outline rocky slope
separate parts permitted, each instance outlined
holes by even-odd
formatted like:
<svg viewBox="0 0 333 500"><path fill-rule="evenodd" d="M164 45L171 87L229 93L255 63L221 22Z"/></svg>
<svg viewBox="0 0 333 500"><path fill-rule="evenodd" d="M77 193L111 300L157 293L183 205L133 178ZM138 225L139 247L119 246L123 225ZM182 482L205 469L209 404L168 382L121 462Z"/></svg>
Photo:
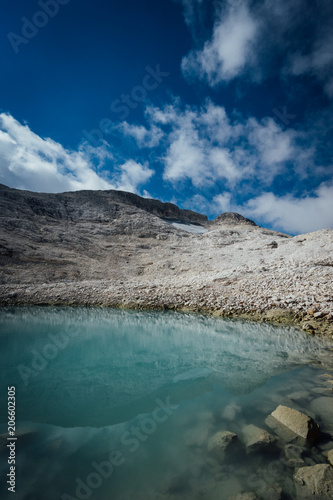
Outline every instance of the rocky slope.
<svg viewBox="0 0 333 500"><path fill-rule="evenodd" d="M211 222L203 215L155 200L145 199L133 194L116 191L85 191L57 194L32 193L13 189L0 185L0 206L1 222L0 245L0 304L94 304L131 307L164 308L208 311L223 316L238 316L271 321L297 323L310 333L319 331L329 336L333 335L333 230L327 229L294 237L262 228L238 214L224 213ZM207 231L200 234L190 233L173 225L174 221Z"/></svg>

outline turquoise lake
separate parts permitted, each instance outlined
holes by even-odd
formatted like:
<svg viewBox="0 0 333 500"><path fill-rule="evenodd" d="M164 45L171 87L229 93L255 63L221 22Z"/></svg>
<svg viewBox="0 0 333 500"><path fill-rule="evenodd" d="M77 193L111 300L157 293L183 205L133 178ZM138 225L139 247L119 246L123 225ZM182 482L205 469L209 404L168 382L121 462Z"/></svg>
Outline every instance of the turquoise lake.
<svg viewBox="0 0 333 500"><path fill-rule="evenodd" d="M267 430L265 419L280 403L314 413L327 440L333 431L325 414L316 414L315 402L318 397L330 395L324 377L333 369L332 342L309 336L293 328L217 319L200 315L164 312L141 312L94 308L22 308L0 309L0 356L1 360L0 415L1 497L19 500L71 500L76 499L119 500L199 499L224 500L242 491L254 491L263 498L274 498L270 492L279 484L283 492L282 498L295 499L291 470L281 458L281 450L277 448L266 453L249 455L244 451L220 464L208 451L207 442L218 430L228 430L241 436L244 425L254 424ZM6 440L7 434L7 387L16 386L16 494L8 493L4 478L8 472ZM322 447L305 452L305 463L322 459Z"/></svg>

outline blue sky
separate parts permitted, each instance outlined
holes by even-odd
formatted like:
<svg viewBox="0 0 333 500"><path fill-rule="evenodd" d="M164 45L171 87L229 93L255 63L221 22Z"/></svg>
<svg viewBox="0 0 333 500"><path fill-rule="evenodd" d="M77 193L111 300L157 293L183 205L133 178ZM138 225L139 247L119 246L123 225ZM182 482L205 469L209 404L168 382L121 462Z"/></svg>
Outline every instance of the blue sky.
<svg viewBox="0 0 333 500"><path fill-rule="evenodd" d="M3 7L0 23L2 77L0 81L0 182L16 188L48 192L59 192L86 189L120 189L167 201L204 213L213 218L225 211L235 211L252 218L261 225L295 234L333 226L332 136L333 66L333 3L329 0L127 0L121 2L101 0L13 0Z"/></svg>

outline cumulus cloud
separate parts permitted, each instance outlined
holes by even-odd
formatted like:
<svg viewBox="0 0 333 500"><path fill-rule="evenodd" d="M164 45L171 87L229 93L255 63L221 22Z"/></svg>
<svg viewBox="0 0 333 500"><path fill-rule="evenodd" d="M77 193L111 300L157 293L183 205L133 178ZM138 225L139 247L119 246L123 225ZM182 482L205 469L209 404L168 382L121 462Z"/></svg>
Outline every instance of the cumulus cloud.
<svg viewBox="0 0 333 500"><path fill-rule="evenodd" d="M234 207L232 203L232 196L230 192L225 192L215 196L213 200L213 206L212 208L217 210L219 212L224 213L222 212L227 212L234 211Z"/></svg>
<svg viewBox="0 0 333 500"><path fill-rule="evenodd" d="M115 126L115 129L121 132L124 136L133 138L138 146L141 148L152 148L157 146L161 140L163 136L162 130L154 125L148 129L143 125L130 124L124 121Z"/></svg>
<svg viewBox="0 0 333 500"><path fill-rule="evenodd" d="M252 218L258 222L287 232L296 233L315 230L323 226L332 227L333 222L332 211L333 188L327 183L332 167L318 163L315 138L320 132L315 127L308 131L284 127L270 116L260 119L252 117L244 118L239 113L228 115L224 107L207 100L201 107L189 106L182 107L181 102L177 101L162 108L152 107L146 110L149 121L164 130L164 153L162 157L164 164L163 178L181 192L185 187L184 181L190 182L195 192L188 196L184 206L196 210L203 210L207 213L214 216L226 211L235 211ZM286 194L286 189L291 189L294 194Z"/></svg>
<svg viewBox="0 0 333 500"><path fill-rule="evenodd" d="M333 228L333 213L332 209L333 189L333 183L322 182L319 186L313 193L298 197L291 194L280 196L271 191L262 193L247 200L242 203L237 203L234 198L232 192L225 192L215 196L211 201L204 198L200 200L201 206L204 206L211 213L236 212L253 219L258 223L265 226L291 234L298 234L311 232L323 228ZM194 197L192 202L195 203Z"/></svg>
<svg viewBox="0 0 333 500"><path fill-rule="evenodd" d="M333 212L332 208L333 192L333 184L323 183L315 190L314 195L308 195L301 197L296 197L291 195L279 196L271 192L264 193L250 200L241 208L247 215L269 224L274 228L279 229L295 234L304 233L314 231L320 228L333 228Z"/></svg>
<svg viewBox="0 0 333 500"><path fill-rule="evenodd" d="M309 74L321 84L324 92L332 99L333 93L332 65L333 61L333 39L331 26L333 21L333 8L331 0L262 0L258 2L251 2L247 0L228 0L224 2L216 2L216 20L209 37L201 41L201 47L193 50L183 58L182 69L185 77L190 80L199 79L206 81L211 87L230 82L236 78L244 76L248 79L258 81L278 72L280 77L288 82L295 76ZM195 23L196 1L182 0L184 5L185 22L192 28Z"/></svg>
<svg viewBox="0 0 333 500"><path fill-rule="evenodd" d="M151 107L147 113L151 122L167 130L165 134L167 138L164 156L164 179L176 183L180 181L190 180L194 186L202 188L213 185L216 181L221 180L229 189L235 187L238 181L246 179L255 179L264 185L270 184L275 178L284 173L288 169L289 174L293 170L302 176L306 175L305 168L307 164L305 157L310 158L313 153L311 146L300 145L299 140L303 139L303 134L292 129L284 129L271 118L266 118L259 120L252 117L245 119L239 116L234 118L228 116L224 107L216 105L208 99L202 107L187 107L184 110L178 102L161 109Z"/></svg>
<svg viewBox="0 0 333 500"><path fill-rule="evenodd" d="M201 109L188 107L183 111L177 106L167 106L164 111L156 108L150 110L150 117L161 125L166 125L170 127L164 160L165 168L163 178L168 181L174 182L189 180L197 187L204 187L212 184L218 179L222 179L231 184L242 175L229 150L225 146L232 136L238 133L238 126L233 129L224 109L208 101Z"/></svg>
<svg viewBox="0 0 333 500"><path fill-rule="evenodd" d="M125 189L136 193L139 186L147 182L154 173L148 166L133 162L125 162L122 166L117 163L107 147L93 148L87 145L83 145L76 151L66 149L60 144L49 138L42 138L30 130L28 126L20 123L10 115L2 113L0 117L0 178L1 182L12 187L37 191L54 192L69 191L87 189ZM111 164L113 168L112 174L103 169L106 164Z"/></svg>
<svg viewBox="0 0 333 500"><path fill-rule="evenodd" d="M203 185L209 181L209 172L205 167L205 153L204 148L197 136L193 136L184 131L180 131L179 134L176 134L171 141L168 151L165 157L165 168L163 177L165 180L176 181L183 180L187 178L191 179L194 185L198 187ZM195 142L197 138L199 142Z"/></svg>
<svg viewBox="0 0 333 500"><path fill-rule="evenodd" d="M257 22L251 14L246 2L237 9L230 8L216 23L214 27L211 39L206 42L201 50L194 50L182 60L182 69L185 76L191 78L197 76L202 79L206 79L210 85L214 86L224 81L229 81L240 75L246 66L253 62L255 54L253 49L257 34L258 28Z"/></svg>
<svg viewBox="0 0 333 500"><path fill-rule="evenodd" d="M126 191L133 192L133 188L146 183L152 176L154 172L150 169L147 164L143 165L132 160L129 160L119 167L119 178L117 182L117 188Z"/></svg>
<svg viewBox="0 0 333 500"><path fill-rule="evenodd" d="M285 162L291 159L295 153L293 143L296 133L293 129L284 130L271 118L265 118L260 122L253 118L250 118L247 123L247 127L249 132L249 142L257 148L261 155L263 163L269 166Z"/></svg>

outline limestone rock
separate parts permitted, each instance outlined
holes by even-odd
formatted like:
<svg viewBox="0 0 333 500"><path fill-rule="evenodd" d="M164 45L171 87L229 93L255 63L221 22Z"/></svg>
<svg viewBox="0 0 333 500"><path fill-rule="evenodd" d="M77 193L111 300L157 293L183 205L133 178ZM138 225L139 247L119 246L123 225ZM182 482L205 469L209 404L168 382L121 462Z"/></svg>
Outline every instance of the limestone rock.
<svg viewBox="0 0 333 500"><path fill-rule="evenodd" d="M275 430L281 438L287 441L287 442L292 440L292 436L300 438L298 442L303 443L312 444L320 437L320 429L317 423L310 417L294 409L280 405L277 408L266 420L267 425ZM286 429L281 428L282 424Z"/></svg>
<svg viewBox="0 0 333 500"><path fill-rule="evenodd" d="M311 389L311 392L317 395L329 396L332 395L332 389L327 387L316 387Z"/></svg>
<svg viewBox="0 0 333 500"><path fill-rule="evenodd" d="M330 450L329 451L327 457L328 458L328 462L333 466L333 449L332 449Z"/></svg>
<svg viewBox="0 0 333 500"><path fill-rule="evenodd" d="M251 424L246 426L242 430L242 435L244 443L246 447L247 452L252 452L269 447L276 441L276 438L269 433L265 430Z"/></svg>
<svg viewBox="0 0 333 500"><path fill-rule="evenodd" d="M226 456L235 452L239 450L239 444L238 439L236 434L228 431L219 431L210 438L208 442L208 452L214 456L221 462L223 462Z"/></svg>
<svg viewBox="0 0 333 500"><path fill-rule="evenodd" d="M241 224L245 224L253 226L256 226L255 222L237 213L231 212L225 212L214 219L213 224L230 224L234 225Z"/></svg>
<svg viewBox="0 0 333 500"><path fill-rule="evenodd" d="M235 420L236 416L236 414L240 412L241 411L241 407L235 403L230 403L230 404L226 406L222 414L222 418L226 420L232 421Z"/></svg>
<svg viewBox="0 0 333 500"><path fill-rule="evenodd" d="M287 466L292 467L301 467L305 465L305 463L303 459L302 460L303 450L301 447L291 444L289 444L284 447L285 458L287 462Z"/></svg>
<svg viewBox="0 0 333 500"><path fill-rule="evenodd" d="M333 498L333 467L327 464L319 464L312 466L299 468L294 476L297 498L299 500L308 500L312 499L321 500L328 500Z"/></svg>
<svg viewBox="0 0 333 500"><path fill-rule="evenodd" d="M236 495L234 495L228 498L228 500L258 500L258 497L252 492L246 492L244 493L240 493Z"/></svg>
<svg viewBox="0 0 333 500"><path fill-rule="evenodd" d="M333 397L327 397L323 396L318 398L317 398L312 401L310 407L313 412L320 418L320 422L323 424L324 430L333 431Z"/></svg>
<svg viewBox="0 0 333 500"><path fill-rule="evenodd" d="M267 483L265 487L260 489L260 495L258 491L258 495L259 495L261 500L281 500L282 498L282 490L281 486L277 483Z"/></svg>
<svg viewBox="0 0 333 500"><path fill-rule="evenodd" d="M297 391L293 393L288 395L288 398L294 401L307 400L309 396L309 393L306 391Z"/></svg>

